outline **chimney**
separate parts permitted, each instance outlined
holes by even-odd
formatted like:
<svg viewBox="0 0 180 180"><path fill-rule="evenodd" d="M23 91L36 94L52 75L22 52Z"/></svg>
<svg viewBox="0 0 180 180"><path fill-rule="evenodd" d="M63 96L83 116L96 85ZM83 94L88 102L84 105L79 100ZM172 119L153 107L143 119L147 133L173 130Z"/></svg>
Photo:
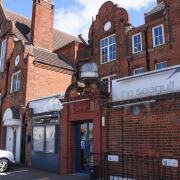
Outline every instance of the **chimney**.
<svg viewBox="0 0 180 180"><path fill-rule="evenodd" d="M159 4L164 1L162 0L157 0L157 4Z"/></svg>
<svg viewBox="0 0 180 180"><path fill-rule="evenodd" d="M31 35L32 41L34 45L48 50L52 51L53 47L53 31L54 13L54 5L52 4L52 0L33 0L33 7L32 18L31 31Z"/></svg>

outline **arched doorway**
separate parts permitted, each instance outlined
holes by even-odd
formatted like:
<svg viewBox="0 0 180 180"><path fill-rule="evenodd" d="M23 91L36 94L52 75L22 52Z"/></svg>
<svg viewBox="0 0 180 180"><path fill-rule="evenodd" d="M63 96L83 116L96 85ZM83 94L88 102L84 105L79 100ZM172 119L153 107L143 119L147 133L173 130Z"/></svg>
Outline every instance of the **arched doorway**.
<svg viewBox="0 0 180 180"><path fill-rule="evenodd" d="M13 107L14 108L8 108L5 112L3 118L4 126L8 127L7 128L6 135L6 150L10 151L14 154L16 162L18 163L20 162L21 144L21 127L20 114L18 109Z"/></svg>

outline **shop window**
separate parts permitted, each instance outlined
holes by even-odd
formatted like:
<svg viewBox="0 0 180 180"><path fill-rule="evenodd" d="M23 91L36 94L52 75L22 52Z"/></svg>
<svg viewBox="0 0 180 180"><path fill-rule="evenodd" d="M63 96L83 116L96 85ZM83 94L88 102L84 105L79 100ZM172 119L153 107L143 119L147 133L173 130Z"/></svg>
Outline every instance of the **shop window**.
<svg viewBox="0 0 180 180"><path fill-rule="evenodd" d="M115 35L111 35L113 36L110 36L101 40L100 42L101 56L101 64L107 63L112 61L116 60L116 39Z"/></svg>
<svg viewBox="0 0 180 180"><path fill-rule="evenodd" d="M55 125L49 125L47 126L37 126L33 128L33 151L36 152L50 153L54 153L55 151Z"/></svg>
<svg viewBox="0 0 180 180"><path fill-rule="evenodd" d="M162 69L168 67L167 62L160 62L162 63L157 63L155 66L156 71L157 70Z"/></svg>
<svg viewBox="0 0 180 180"><path fill-rule="evenodd" d="M152 30L153 32L153 47L156 47L164 44L165 43L164 30L164 26L163 25L159 25L155 27L154 26Z"/></svg>
<svg viewBox="0 0 180 180"><path fill-rule="evenodd" d="M139 33L132 36L132 46L133 52L134 54L142 51L142 38L141 33Z"/></svg>
<svg viewBox="0 0 180 180"><path fill-rule="evenodd" d="M46 126L45 130L46 132L46 141L45 139L46 143L44 144L46 144L46 148L45 149L46 153L54 153L55 151L55 126Z"/></svg>
<svg viewBox="0 0 180 180"><path fill-rule="evenodd" d="M103 82L104 82L107 88L109 93L112 91L112 80L114 80L116 76L117 75L113 75L105 77L104 77L100 80Z"/></svg>
<svg viewBox="0 0 180 180"><path fill-rule="evenodd" d="M1 45L1 49L0 60L0 72L3 72L4 70L4 63L6 54L7 44L7 40L3 40L5 41L2 41Z"/></svg>
<svg viewBox="0 0 180 180"><path fill-rule="evenodd" d="M21 71L17 71L19 72L15 72L12 76L11 87L11 92L15 92L20 91L21 79L20 81L21 77Z"/></svg>
<svg viewBox="0 0 180 180"><path fill-rule="evenodd" d="M134 75L137 75L145 73L144 72L144 68L136 68L138 69L134 69Z"/></svg>
<svg viewBox="0 0 180 180"><path fill-rule="evenodd" d="M44 150L44 127L38 126L40 127L34 127L33 130L33 151L38 152L43 152Z"/></svg>

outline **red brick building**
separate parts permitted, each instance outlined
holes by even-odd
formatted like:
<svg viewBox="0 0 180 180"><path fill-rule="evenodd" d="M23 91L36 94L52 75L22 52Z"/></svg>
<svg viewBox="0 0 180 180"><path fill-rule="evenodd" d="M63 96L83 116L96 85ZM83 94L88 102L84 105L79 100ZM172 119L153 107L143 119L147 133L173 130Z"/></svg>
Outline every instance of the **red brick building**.
<svg viewBox="0 0 180 180"><path fill-rule="evenodd" d="M47 24L43 24L31 35L33 43L38 46L30 45L28 40L23 47L23 43L17 42L17 48L24 47L24 52L28 52L31 62L24 59L24 63L28 63L30 67L27 72L35 72L26 77L26 91L27 96L19 96L25 98L23 107L27 108L25 116L29 124L28 129L28 135L33 136L32 129L34 115L41 116L43 114L33 114L31 105L25 106L28 102L34 104L33 100L39 98L41 93L45 96L52 95L46 92L48 86L43 86L45 83L43 78L36 82L38 74L48 74L40 71L50 71L48 77L53 76L48 85L54 87L57 93L66 90L64 99L60 100L63 105L63 109L60 113L60 141L59 152L60 174L79 173L89 173L92 165L96 174L110 180L123 179L169 179L178 180L180 175L179 161L180 157L180 143L179 139L180 135L180 128L179 124L180 114L180 110L179 106L180 100L179 74L180 38L180 4L179 0L158 0L155 8L145 14L145 24L135 28L130 22L130 18L127 11L110 1L108 1L102 5L89 31L89 43L87 44L79 37L82 41L71 36L65 37L66 43L62 40L66 35L57 31L52 29L52 21L48 22L52 17L52 6L49 2L42 0L34 3L34 7L31 30L36 29L41 20L46 20ZM61 85L57 88L57 80L52 73L60 74L60 81L64 82L64 72L72 74L73 70L76 70L73 77L74 82L67 81L66 87ZM32 147L33 140L26 144L26 162L31 165L33 152ZM41 32L45 33L46 27L51 27L46 34L46 41L41 41L42 36ZM43 8L47 8L45 11L47 16L38 17ZM57 53L61 58L61 63L57 65ZM49 54L44 54L44 50L37 48L37 46L45 48ZM48 58L50 53L53 57L53 61ZM14 109L14 115L16 120L17 111ZM42 92L38 91L41 87L45 87ZM2 27L9 27L7 23L5 26L2 22ZM27 20L22 22L27 26ZM52 42L47 42L53 39L57 40ZM3 108L2 113L8 108ZM38 72L33 69L38 68ZM16 36L19 36L19 30ZM28 32L25 37L28 38ZM28 57L23 54L22 57ZM32 87L35 88L32 93Z"/></svg>
<svg viewBox="0 0 180 180"><path fill-rule="evenodd" d="M63 114L63 118L61 124L61 173L64 174L78 172L87 172L92 164L96 166L96 170L101 169L101 173L108 179L121 179L125 178L130 179L179 179L180 169L178 165L180 157L180 143L179 139L180 135L180 128L179 123L180 113L179 104L180 100L179 95L179 90L180 75L179 77L180 35L177 29L180 29L180 2L177 0L172 1L168 0L157 1L157 6L153 9L145 14L145 24L135 28L132 25L127 11L115 4L109 1L102 5L96 18L92 24L89 33L89 56L78 59L79 68L78 79L79 83L72 84L66 92ZM108 86L106 90L110 93L107 99L105 88L102 92L101 80ZM104 92L101 96L97 96L92 93Z"/></svg>
<svg viewBox="0 0 180 180"><path fill-rule="evenodd" d="M63 47L68 48L68 44L72 43L75 52L80 45L84 46L80 39L53 28L54 14L54 7L51 1L43 0L38 1L34 0L33 3L32 21L28 18L5 9L1 3L0 8L0 46L1 50L0 67L0 93L1 97L0 116L0 148L9 150L14 152L17 162L22 162L25 158L25 128L27 123L25 117L26 107L29 101L66 92L67 87L71 84L74 71L74 67L72 63L76 57L76 53L73 52L71 58L65 57L65 54L71 54L67 52L63 54L60 52Z"/></svg>

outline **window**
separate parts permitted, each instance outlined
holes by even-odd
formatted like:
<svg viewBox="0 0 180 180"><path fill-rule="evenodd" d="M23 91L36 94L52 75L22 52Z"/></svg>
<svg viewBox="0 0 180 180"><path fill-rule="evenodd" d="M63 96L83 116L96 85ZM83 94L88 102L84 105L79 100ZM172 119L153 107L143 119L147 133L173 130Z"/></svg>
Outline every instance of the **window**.
<svg viewBox="0 0 180 180"><path fill-rule="evenodd" d="M20 90L20 88L21 80L20 82L21 72L19 71L17 72L12 75L11 88L11 92L16 92Z"/></svg>
<svg viewBox="0 0 180 180"><path fill-rule="evenodd" d="M104 77L100 80L103 82L104 82L107 88L109 93L111 92L112 84L112 80L114 80L116 76L117 75L112 75L110 76Z"/></svg>
<svg viewBox="0 0 180 180"><path fill-rule="evenodd" d="M53 153L55 153L55 125L51 125L47 126L38 126L33 128L33 151L36 152Z"/></svg>
<svg viewBox="0 0 180 180"><path fill-rule="evenodd" d="M4 62L6 54L7 42L7 40L3 40L5 41L2 41L1 45L1 49L0 62L0 72L3 72L4 66Z"/></svg>
<svg viewBox="0 0 180 180"><path fill-rule="evenodd" d="M134 69L134 75L137 75L145 73L144 72L144 68L137 68L139 69Z"/></svg>
<svg viewBox="0 0 180 180"><path fill-rule="evenodd" d="M164 26L162 25L160 25L153 28L153 46L156 47L161 45L165 43L164 32Z"/></svg>
<svg viewBox="0 0 180 180"><path fill-rule="evenodd" d="M20 59L19 54L15 59L15 65L16 67L19 63Z"/></svg>
<svg viewBox="0 0 180 180"><path fill-rule="evenodd" d="M101 64L106 63L111 61L116 60L116 40L115 35L113 35L111 36L101 40L100 42L101 54Z"/></svg>
<svg viewBox="0 0 180 180"><path fill-rule="evenodd" d="M168 66L167 63L168 62L160 62L162 63L158 63L155 65L155 69L159 70L160 69L166 68Z"/></svg>
<svg viewBox="0 0 180 180"><path fill-rule="evenodd" d="M141 33L139 33L132 36L132 46L133 52L134 54L142 51L142 38Z"/></svg>

